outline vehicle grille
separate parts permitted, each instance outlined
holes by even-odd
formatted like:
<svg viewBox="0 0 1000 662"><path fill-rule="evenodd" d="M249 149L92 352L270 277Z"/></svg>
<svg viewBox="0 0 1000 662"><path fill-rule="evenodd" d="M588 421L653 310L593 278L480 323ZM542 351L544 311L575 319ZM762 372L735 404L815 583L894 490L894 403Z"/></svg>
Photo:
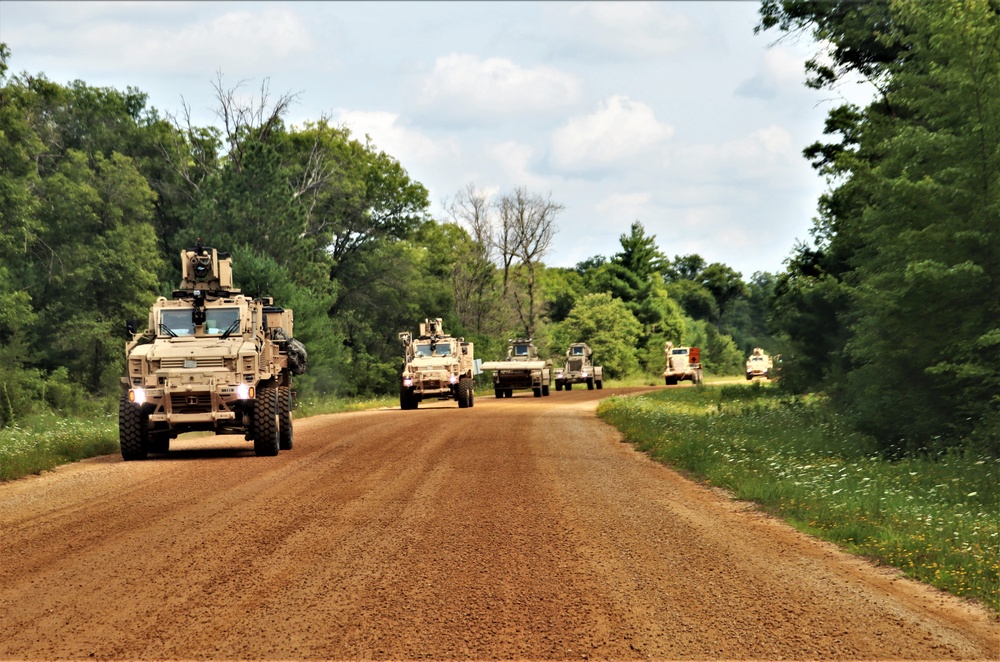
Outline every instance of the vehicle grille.
<svg viewBox="0 0 1000 662"><path fill-rule="evenodd" d="M187 367L200 369L207 368L224 368L224 357L218 356L216 357L203 357L187 359L180 357L163 358L160 362L161 369L183 369ZM194 366L185 366L185 361L194 363Z"/></svg>
<svg viewBox="0 0 1000 662"><path fill-rule="evenodd" d="M212 410L212 397L210 393L188 393L186 394L173 394L171 398L171 408L174 413L182 414L189 413L198 413Z"/></svg>
<svg viewBox="0 0 1000 662"><path fill-rule="evenodd" d="M581 371L583 363L582 359L574 358L568 360L569 368L572 371Z"/></svg>

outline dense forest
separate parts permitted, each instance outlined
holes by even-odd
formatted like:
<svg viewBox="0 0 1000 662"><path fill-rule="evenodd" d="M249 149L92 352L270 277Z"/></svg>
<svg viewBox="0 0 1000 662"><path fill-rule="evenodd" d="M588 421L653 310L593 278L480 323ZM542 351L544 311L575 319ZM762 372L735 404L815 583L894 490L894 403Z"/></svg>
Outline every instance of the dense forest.
<svg viewBox="0 0 1000 662"><path fill-rule="evenodd" d="M559 356L570 341L588 341L611 378L641 377L662 371L664 341L701 346L709 374L741 374L744 358L755 345L782 354L782 386L792 392L821 393L892 454L974 444L1000 453L1000 307L997 162L1000 148L1000 39L996 2L827 2L764 0L758 31L808 35L831 48L807 65L811 87L834 87L850 74L866 77L880 93L866 109L844 104L828 113L828 140L805 148L805 155L830 183L814 222L813 242L795 247L782 273L743 274L697 255L665 256L638 219L620 235L620 251L561 269L545 265L568 203L522 187L489 196L473 182L458 183L445 218L432 218L427 190L395 158L323 117L299 127L284 121L293 95L273 95L265 82L250 102L244 91L216 81L218 126L200 127L151 107L144 92L50 82L43 73L12 73L10 49L0 47L0 427L45 407L72 414L119 389L127 318L143 319L154 297L169 294L179 281L179 251L197 241L232 252L237 285L249 294L267 294L296 312L295 334L310 350L310 371L296 384L300 394L364 395L395 392L401 356L396 335L426 317L443 317L448 331L474 341L478 358L498 359L511 335L532 336L548 356Z"/></svg>

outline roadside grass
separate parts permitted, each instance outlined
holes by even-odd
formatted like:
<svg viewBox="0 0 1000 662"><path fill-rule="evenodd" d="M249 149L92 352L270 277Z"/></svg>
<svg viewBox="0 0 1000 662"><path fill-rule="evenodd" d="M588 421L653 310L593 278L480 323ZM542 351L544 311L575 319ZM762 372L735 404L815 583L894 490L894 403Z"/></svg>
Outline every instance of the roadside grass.
<svg viewBox="0 0 1000 662"><path fill-rule="evenodd" d="M49 413L36 415L16 425L0 430L0 482L40 473L60 465L95 456L119 452L117 413L94 416L90 418L64 417Z"/></svg>
<svg viewBox="0 0 1000 662"><path fill-rule="evenodd" d="M666 390L638 396L611 397L600 404L597 415L620 430L625 440L653 457L709 484L726 488L739 499L756 502L763 510L780 517L802 531L836 543L851 552L899 569L904 574L960 596L975 599L1000 613L1000 460L966 451L891 461L874 452L872 440L849 429L845 421L818 396L790 398L767 385L759 383Z"/></svg>

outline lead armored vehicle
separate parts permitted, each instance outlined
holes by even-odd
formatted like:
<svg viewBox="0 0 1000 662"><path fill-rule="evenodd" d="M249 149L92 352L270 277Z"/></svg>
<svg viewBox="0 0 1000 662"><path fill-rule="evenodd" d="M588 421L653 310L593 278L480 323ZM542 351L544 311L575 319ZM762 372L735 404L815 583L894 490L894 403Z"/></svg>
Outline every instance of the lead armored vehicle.
<svg viewBox="0 0 1000 662"><path fill-rule="evenodd" d="M293 337L293 311L274 305L272 298L249 298L233 287L231 256L199 243L194 248L181 251L182 281L170 299L160 296L151 308L145 329L140 332L136 321L128 324L133 339L126 344L127 361L119 409L120 446L123 460L142 460L150 453L168 452L170 440L187 431L208 431L218 434L240 434L253 443L256 456L271 456L293 447L292 398L292 377L306 371L307 349Z"/></svg>
<svg viewBox="0 0 1000 662"><path fill-rule="evenodd" d="M403 346L404 360L401 377L400 394L400 407L404 410L416 409L420 401L431 398L441 400L455 399L461 409L474 406L474 391L473 378L475 367L473 343L465 342L464 338L454 338L444 332L441 317L420 322L420 335L414 339L409 332L401 332L398 336Z"/></svg>
<svg viewBox="0 0 1000 662"><path fill-rule="evenodd" d="M746 378L749 382L758 377L762 377L770 380L772 376L773 365L771 356L766 355L763 349L758 347L753 349L745 364L746 370Z"/></svg>
<svg viewBox="0 0 1000 662"><path fill-rule="evenodd" d="M493 371L493 381L496 398L511 398L515 389L531 389L535 397L548 396L550 391L551 377L551 361L538 358L536 347L530 338L516 338L509 341L506 360L482 363L481 369Z"/></svg>
<svg viewBox="0 0 1000 662"><path fill-rule="evenodd" d="M585 343L573 343L567 348L565 366L556 370L555 379L556 390L571 390L573 384L586 384L589 390L603 388L603 368L599 366L594 366L591 359L592 349Z"/></svg>

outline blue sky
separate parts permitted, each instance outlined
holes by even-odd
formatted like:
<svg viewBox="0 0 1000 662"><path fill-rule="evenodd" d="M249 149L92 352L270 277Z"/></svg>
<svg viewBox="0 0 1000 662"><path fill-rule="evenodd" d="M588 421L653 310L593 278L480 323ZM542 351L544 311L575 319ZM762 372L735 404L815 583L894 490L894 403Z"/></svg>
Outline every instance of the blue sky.
<svg viewBox="0 0 1000 662"><path fill-rule="evenodd" d="M180 115L186 103L197 126L216 124L215 81L256 96L265 82L273 96L298 94L286 120L294 125L328 116L397 158L413 177L429 189L434 217L446 221L446 202L469 183L499 194L520 185L565 205L547 264L567 267L594 255L613 256L633 220L639 220L669 257L697 253L710 262L723 262L750 277L756 271L780 271L797 240L808 240L817 199L826 186L801 155L802 149L821 137L826 112L845 100L866 102L871 90L862 84L848 84L832 92L806 89L802 64L821 48L807 39L777 41L779 34L753 35L759 2L14 2L0 0L0 39L10 47L13 72L42 73L59 84L79 79L92 86L139 87L160 112Z"/></svg>

